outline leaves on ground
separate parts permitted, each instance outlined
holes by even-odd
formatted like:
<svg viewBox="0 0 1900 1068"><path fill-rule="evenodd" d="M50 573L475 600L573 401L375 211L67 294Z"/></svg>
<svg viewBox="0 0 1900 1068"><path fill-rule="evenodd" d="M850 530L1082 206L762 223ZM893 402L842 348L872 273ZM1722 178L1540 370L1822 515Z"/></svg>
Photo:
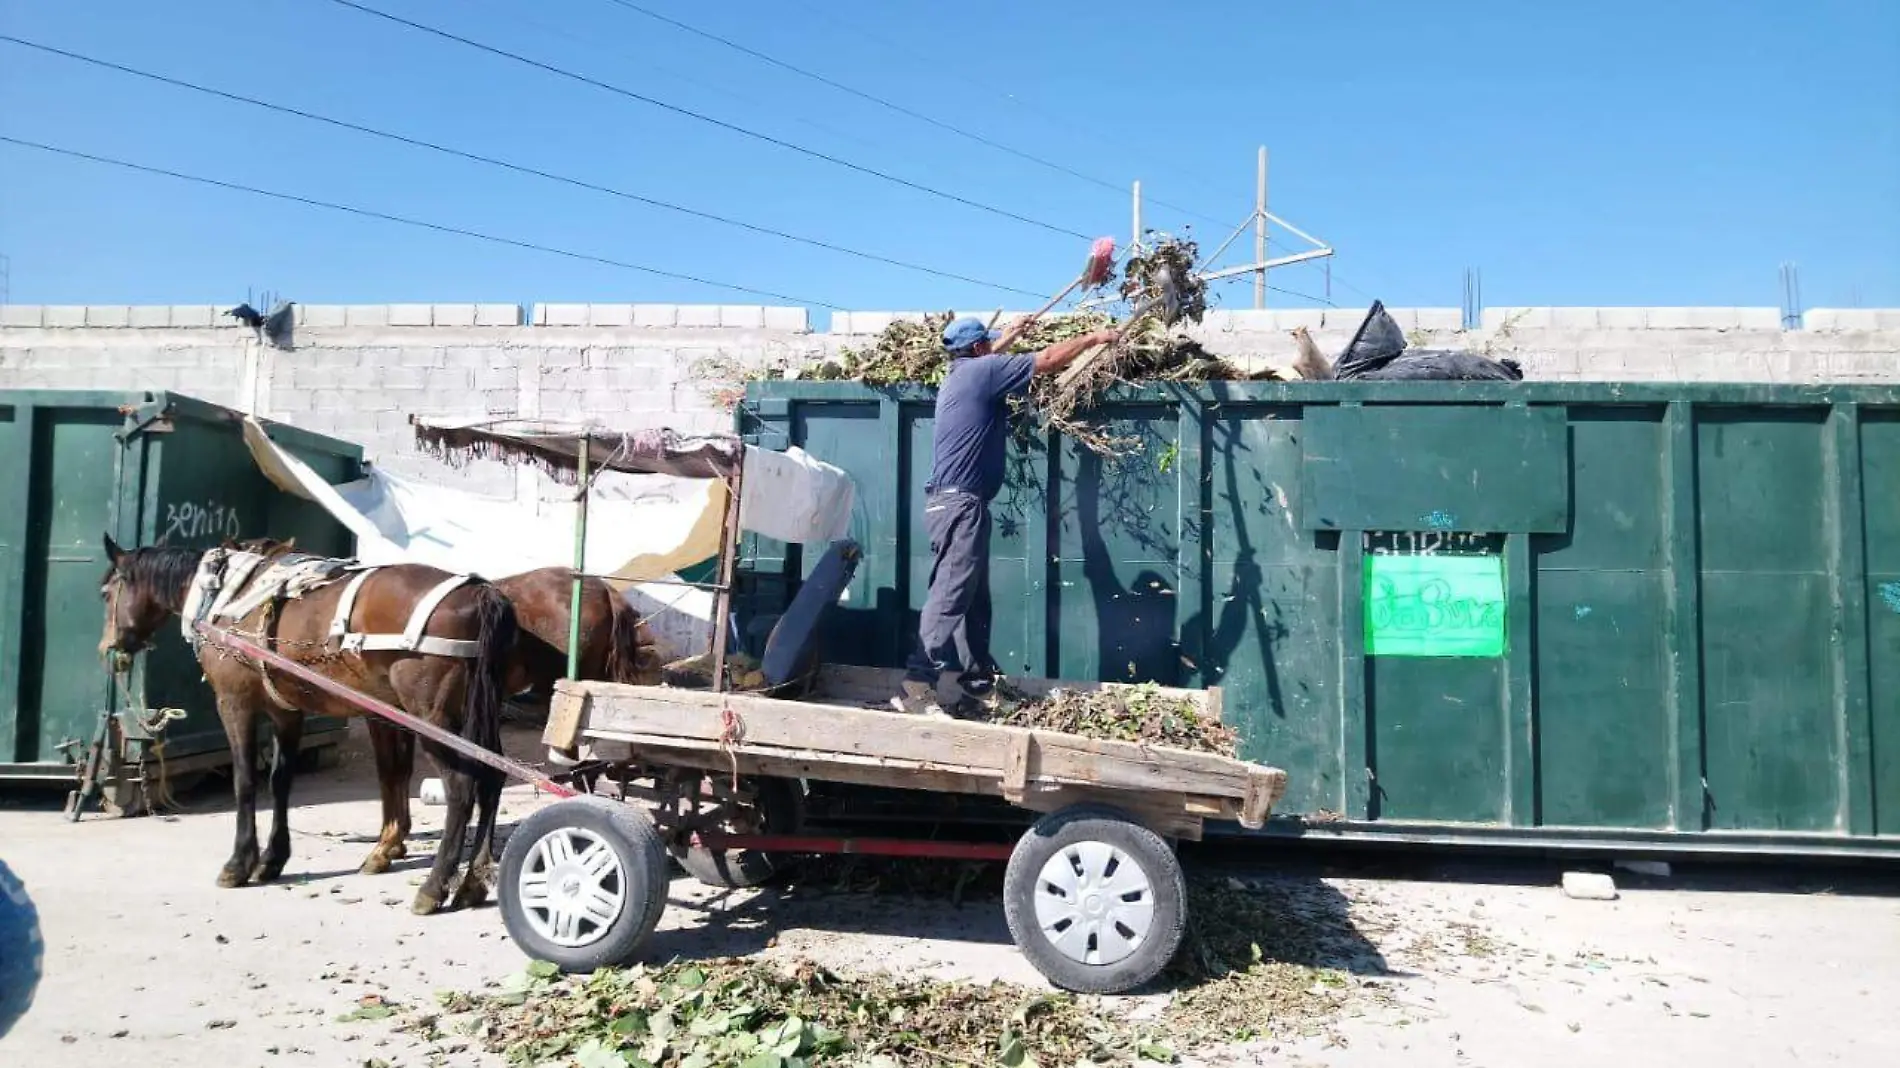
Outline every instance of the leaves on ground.
<svg viewBox="0 0 1900 1068"><path fill-rule="evenodd" d="M388 1001L379 995L371 994L361 998L354 1009L337 1017L338 1022L348 1023L384 1020L396 1015L402 1010L402 1006Z"/></svg>
<svg viewBox="0 0 1900 1068"><path fill-rule="evenodd" d="M1078 1064L1174 1063L1184 1054L1225 1043L1318 1036L1336 1041L1333 1025L1348 1008L1383 996L1373 977L1386 974L1384 959L1356 930L1340 893L1318 880L1273 880L1260 884L1207 877L1190 882L1191 932L1160 989L1167 1004L1136 1019L1140 999L1090 998L1003 983L980 984L883 973L834 970L814 963L727 959L603 971L587 977L548 979L536 965L486 996L440 1001L463 1014L487 1048L515 1064L626 1068L802 1068L824 1066L998 1065L1061 1068Z"/></svg>
<svg viewBox="0 0 1900 1068"><path fill-rule="evenodd" d="M847 976L806 961L786 967L754 961L729 959L600 972L561 983L522 1005L488 1003L484 1008L487 1048L520 1065L573 1064L588 1068L726 1068L803 1068L808 1065L1071 1065L1079 1063L1131 1063L1143 1058L1175 1059L1166 1041L1085 1000L1003 984L977 985L876 974Z"/></svg>

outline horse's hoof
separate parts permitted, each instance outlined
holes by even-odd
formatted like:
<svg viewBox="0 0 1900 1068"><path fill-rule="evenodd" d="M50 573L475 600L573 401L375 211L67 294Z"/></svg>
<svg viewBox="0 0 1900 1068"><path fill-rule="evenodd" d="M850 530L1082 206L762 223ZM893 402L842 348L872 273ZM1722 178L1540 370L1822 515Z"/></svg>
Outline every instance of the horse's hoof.
<svg viewBox="0 0 1900 1068"><path fill-rule="evenodd" d="M366 875L382 874L390 869L390 859L388 853L377 851L369 855L359 869L359 874Z"/></svg>
<svg viewBox="0 0 1900 1068"><path fill-rule="evenodd" d="M419 916L426 916L435 913L441 907L439 898L424 891L419 891L412 905L412 913Z"/></svg>
<svg viewBox="0 0 1900 1068"><path fill-rule="evenodd" d="M273 882L280 876L288 860L282 861L260 863L252 872L251 879L254 883L265 884Z"/></svg>
<svg viewBox="0 0 1900 1068"><path fill-rule="evenodd" d="M484 905L488 899L488 889L482 878L470 876L464 878L458 887L453 899L454 906L459 909L472 909Z"/></svg>
<svg viewBox="0 0 1900 1068"><path fill-rule="evenodd" d="M227 867L221 871L216 882L218 887L228 889L243 886L246 881L245 873L241 870Z"/></svg>
<svg viewBox="0 0 1900 1068"><path fill-rule="evenodd" d="M402 859L408 855L406 844L402 842L397 842L386 849L385 853L386 857L390 860Z"/></svg>

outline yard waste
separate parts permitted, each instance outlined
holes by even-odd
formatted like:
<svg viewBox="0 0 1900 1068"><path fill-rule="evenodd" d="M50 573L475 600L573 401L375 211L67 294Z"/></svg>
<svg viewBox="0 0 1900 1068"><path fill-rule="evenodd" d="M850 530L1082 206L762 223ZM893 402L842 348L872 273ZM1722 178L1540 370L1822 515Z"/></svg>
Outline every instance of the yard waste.
<svg viewBox="0 0 1900 1068"><path fill-rule="evenodd" d="M1207 877L1190 884L1197 924L1156 992L1166 1003L1144 1012L1139 999L1090 998L1001 982L979 983L824 966L809 960L718 959L560 977L553 966L539 961L486 994L440 994L440 1012L412 1019L405 1028L434 1034L469 1033L513 1064L648 1065L657 1068L710 1068L714 1065L813 1066L1031 1065L1178 1063L1184 1054L1229 1043L1331 1036L1338 1020L1356 1004L1384 1000L1383 988L1355 977L1385 974L1382 958L1356 932L1341 897L1321 883L1274 880L1258 885L1227 877Z"/></svg>
<svg viewBox="0 0 1900 1068"><path fill-rule="evenodd" d="M1151 744L1234 757L1238 743L1238 732L1189 700L1165 694L1153 683L1089 691L1060 688L1039 699L1014 701L992 720L1000 724L1063 732L1099 740Z"/></svg>

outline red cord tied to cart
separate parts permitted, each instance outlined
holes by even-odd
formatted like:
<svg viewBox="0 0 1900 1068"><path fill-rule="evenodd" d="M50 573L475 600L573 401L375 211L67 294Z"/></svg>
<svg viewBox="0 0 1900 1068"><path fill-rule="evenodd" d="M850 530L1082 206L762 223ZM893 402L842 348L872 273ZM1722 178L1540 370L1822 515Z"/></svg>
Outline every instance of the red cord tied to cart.
<svg viewBox="0 0 1900 1068"><path fill-rule="evenodd" d="M731 768L731 788L736 792L739 787L739 768L734 747L742 742L744 735L744 723L732 706L729 697L722 698L721 713L721 732L719 740L721 751L727 755Z"/></svg>

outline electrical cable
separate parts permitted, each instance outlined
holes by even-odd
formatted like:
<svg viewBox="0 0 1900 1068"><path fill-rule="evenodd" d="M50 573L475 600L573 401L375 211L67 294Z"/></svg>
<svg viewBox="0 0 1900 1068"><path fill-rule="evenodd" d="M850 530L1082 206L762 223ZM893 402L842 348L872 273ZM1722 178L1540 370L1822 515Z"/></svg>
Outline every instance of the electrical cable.
<svg viewBox="0 0 1900 1068"><path fill-rule="evenodd" d="M323 124L595 192L854 257L1022 296L1041 297L1039 293L827 242L677 204L612 187L380 129L175 78L0 33L0 40L109 70Z"/></svg>
<svg viewBox="0 0 1900 1068"><path fill-rule="evenodd" d="M414 218L182 172L0 134L0 142L144 173L380 220L532 251L644 273L796 304L809 304L832 310L843 310L839 305L647 266L626 261Z"/></svg>
<svg viewBox="0 0 1900 1068"><path fill-rule="evenodd" d="M351 0L329 0L334 4L445 40L538 69L548 73L806 156L920 192L1054 233L1084 240L1093 240L1089 235L939 189L714 117L598 79L493 46L432 26L375 9Z"/></svg>

